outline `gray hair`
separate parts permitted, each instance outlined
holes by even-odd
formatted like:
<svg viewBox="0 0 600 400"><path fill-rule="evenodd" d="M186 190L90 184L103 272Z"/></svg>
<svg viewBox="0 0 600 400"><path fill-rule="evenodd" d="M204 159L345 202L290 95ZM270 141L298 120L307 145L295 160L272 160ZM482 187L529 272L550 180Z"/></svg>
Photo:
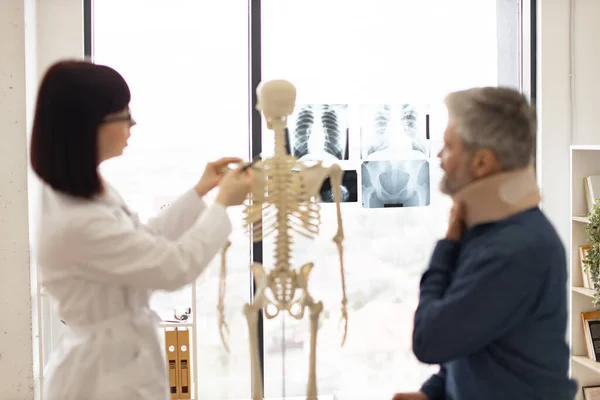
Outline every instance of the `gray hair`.
<svg viewBox="0 0 600 400"><path fill-rule="evenodd" d="M537 121L535 108L529 102L525 96L514 89L501 87L479 87L450 93L445 100L450 121L456 123L456 130L465 143L468 149L489 148L496 155L504 170L508 170L526 167L534 161L537 135Z"/></svg>

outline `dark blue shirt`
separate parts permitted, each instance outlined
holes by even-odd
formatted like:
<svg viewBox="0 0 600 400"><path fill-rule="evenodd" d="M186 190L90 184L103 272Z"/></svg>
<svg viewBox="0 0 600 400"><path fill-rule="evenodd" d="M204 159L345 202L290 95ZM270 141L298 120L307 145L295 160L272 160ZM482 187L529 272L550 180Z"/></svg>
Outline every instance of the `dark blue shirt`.
<svg viewBox="0 0 600 400"><path fill-rule="evenodd" d="M415 314L413 340L413 351L421 362L440 365L440 371L425 382L421 389L432 400L573 400L578 386L568 376L570 353L566 340L567 314L567 274L565 250L553 226L539 209L534 208L497 222L478 225L466 230L460 243L447 240L440 240L435 248L428 268L421 279L420 301Z"/></svg>

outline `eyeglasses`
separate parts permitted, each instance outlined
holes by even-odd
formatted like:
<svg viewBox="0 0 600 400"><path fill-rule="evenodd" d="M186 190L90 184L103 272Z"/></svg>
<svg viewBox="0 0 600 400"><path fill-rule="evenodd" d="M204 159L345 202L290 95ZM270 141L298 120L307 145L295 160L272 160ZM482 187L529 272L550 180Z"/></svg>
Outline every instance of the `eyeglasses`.
<svg viewBox="0 0 600 400"><path fill-rule="evenodd" d="M133 118L130 112L128 114L122 115L109 116L104 118L101 123L125 122L129 122L129 124L133 126L134 124L135 126L136 122Z"/></svg>

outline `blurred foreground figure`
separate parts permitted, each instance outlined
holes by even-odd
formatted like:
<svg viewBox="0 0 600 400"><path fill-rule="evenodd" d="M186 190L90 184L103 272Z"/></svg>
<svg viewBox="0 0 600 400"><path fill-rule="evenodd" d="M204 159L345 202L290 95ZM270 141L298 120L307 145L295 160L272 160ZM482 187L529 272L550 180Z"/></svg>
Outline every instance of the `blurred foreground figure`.
<svg viewBox="0 0 600 400"><path fill-rule="evenodd" d="M40 85L30 146L32 168L42 181L41 214L36 245L42 285L58 304L60 318L66 323L65 332L45 368L43 400L170 400L163 347L164 339L157 334L160 318L149 308L149 298L155 290L177 290L195 281L222 247L227 243L232 226L225 208L243 203L252 185L252 174L239 169L221 173L226 164L242 162L235 158L224 158L208 164L198 182L147 224L143 224L118 193L99 173L99 164L123 154L135 122L129 109L130 90L122 76L112 68L81 61L60 61L49 68ZM217 186L219 191L214 204L207 205L202 198Z"/></svg>
<svg viewBox="0 0 600 400"><path fill-rule="evenodd" d="M413 350L419 361L440 365L440 370L423 384L419 392L395 394L393 400L532 400L537 399L572 400L578 387L568 376L570 352L565 338L567 323L567 271L565 250L553 226L538 207L540 196L533 165L537 130L535 110L520 92L505 88L485 87L451 93L446 99L449 119L444 136L444 146L439 155L444 173L440 189L454 201L446 237L437 243L428 268L421 278L419 304L414 318Z"/></svg>

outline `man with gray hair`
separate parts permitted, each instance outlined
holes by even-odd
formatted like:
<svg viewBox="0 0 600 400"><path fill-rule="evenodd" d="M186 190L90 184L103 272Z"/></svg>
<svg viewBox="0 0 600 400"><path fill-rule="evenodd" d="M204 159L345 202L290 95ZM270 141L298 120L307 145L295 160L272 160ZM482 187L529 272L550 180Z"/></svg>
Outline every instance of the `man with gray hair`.
<svg viewBox="0 0 600 400"><path fill-rule="evenodd" d="M447 95L448 124L444 134L444 146L438 155L445 173L440 189L454 200L446 235L435 247L428 268L421 278L419 304L414 316L413 350L418 360L430 364L440 364L440 370L423 384L419 392L395 394L393 400L573 400L578 386L568 376L570 353L566 342L567 310L567 274L565 249L553 226L538 207L540 195L533 166L537 131L535 110L520 92L508 88L484 87L455 92Z"/></svg>

